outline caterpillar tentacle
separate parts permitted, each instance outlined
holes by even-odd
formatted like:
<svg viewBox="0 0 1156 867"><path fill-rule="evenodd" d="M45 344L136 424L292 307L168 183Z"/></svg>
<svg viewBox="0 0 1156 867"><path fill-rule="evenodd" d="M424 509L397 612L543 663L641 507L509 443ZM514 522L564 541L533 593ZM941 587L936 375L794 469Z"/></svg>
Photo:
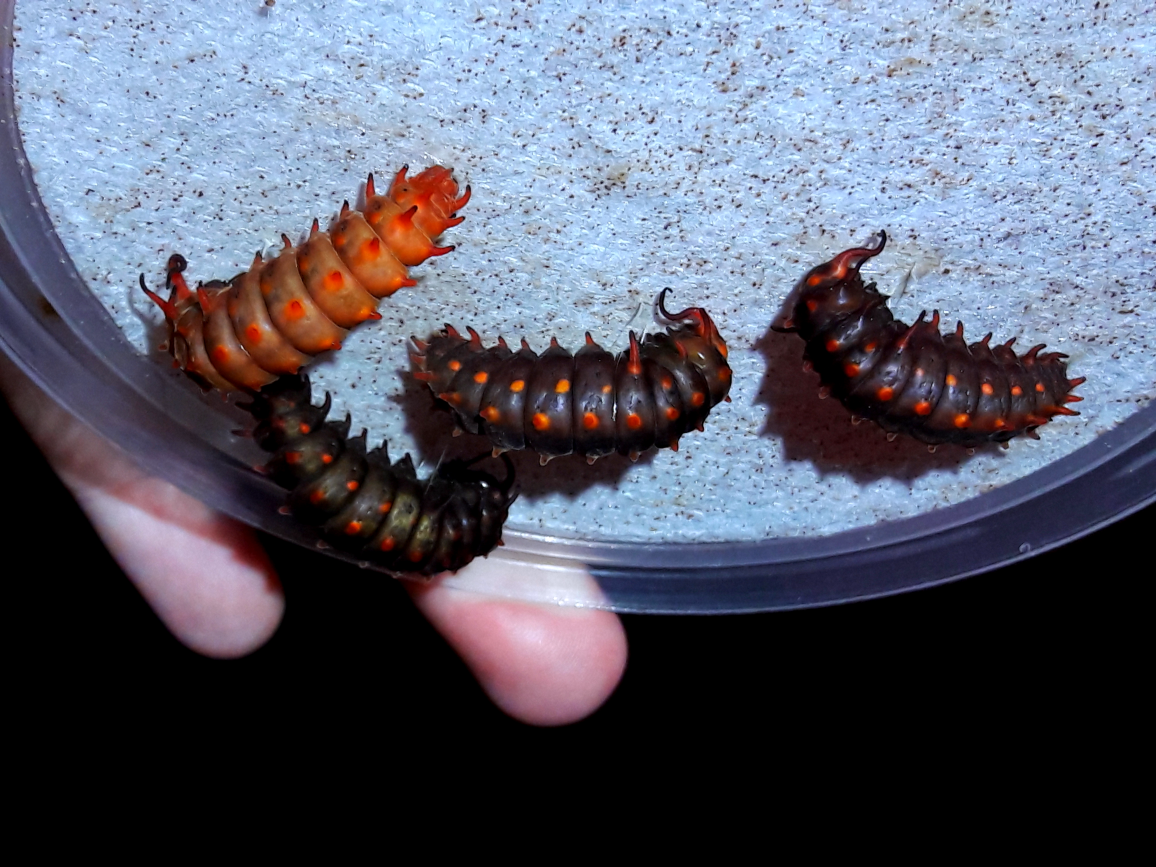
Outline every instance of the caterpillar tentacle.
<svg viewBox="0 0 1156 867"><path fill-rule="evenodd" d="M834 395L856 416L872 419L888 432L889 441L898 433L908 434L931 446L950 442L969 448L988 442L1004 442L1024 434L1037 439L1036 429L1057 415L1079 414L1064 405L1083 399L1071 393L1085 378L1068 379L1064 353L1042 353L1045 344L1036 345L1020 357L1011 348L1016 338L992 347L990 334L968 346L961 321L952 332L940 334L938 309L927 319L925 310L911 326L895 319L874 283L864 284L858 271L866 261L882 252L887 238L881 231L878 246L850 249L808 272L791 293L772 326L775 331L797 333L807 342L803 358L821 376L820 396Z"/></svg>
<svg viewBox="0 0 1156 867"><path fill-rule="evenodd" d="M282 234L283 250L268 262L258 252L248 270L227 281L212 281L190 290L183 275L188 263L180 254L170 257L167 267L167 300L148 289L142 273L140 287L163 310L169 329L168 347L177 365L203 386L225 391L261 388L281 375L295 373L317 354L339 348L348 330L367 320L381 319L377 303L403 287L416 285L407 268L452 251L453 246L437 246L433 241L445 230L462 222L455 214L470 198L469 186L460 197L450 170L437 165L409 178L405 166L397 173L387 194L378 195L372 173L367 180L365 213L353 209L345 202L336 221L326 233L314 219L307 241L297 248Z"/></svg>
<svg viewBox="0 0 1156 867"><path fill-rule="evenodd" d="M500 543L502 528L511 504L515 501L513 463L506 457L504 480L471 467L486 454L474 459L442 462L427 479L419 479L409 455L391 463L386 444L367 452L365 433L349 438L349 416L339 422L326 421L331 404L328 393L320 406L311 404L311 389L306 376L282 376L256 394L246 408L257 421L252 435L258 444L273 455L263 470L278 484L290 490L288 510L301 521L317 528L324 542L398 573L429 575L458 570L478 556L485 556Z"/></svg>
<svg viewBox="0 0 1156 867"><path fill-rule="evenodd" d="M630 331L628 349L616 356L600 347L587 332L584 346L572 355L552 337L549 347L539 356L523 338L516 353L500 337L497 344L486 349L473 327L466 338L450 325L426 341L413 339L415 378L427 383L435 395L450 406L461 429L490 438L495 454L528 448L539 453L543 463L555 457L575 453L593 459L616 452L634 459L652 447L677 449L680 436L691 430L699 430L712 408L728 397L732 374L726 360L727 347L705 309L694 307L672 314L664 306L667 289L658 298L659 311L673 325L641 340Z"/></svg>

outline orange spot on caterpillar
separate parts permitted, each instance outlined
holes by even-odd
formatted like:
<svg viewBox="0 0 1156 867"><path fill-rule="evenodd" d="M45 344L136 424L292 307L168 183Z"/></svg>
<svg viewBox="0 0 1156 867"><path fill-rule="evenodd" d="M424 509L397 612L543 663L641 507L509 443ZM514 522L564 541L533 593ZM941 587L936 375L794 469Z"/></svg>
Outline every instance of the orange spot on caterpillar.
<svg viewBox="0 0 1156 867"><path fill-rule="evenodd" d="M863 347L865 353L873 353L877 348L877 344L874 342L870 342Z"/></svg>
<svg viewBox="0 0 1156 867"><path fill-rule="evenodd" d="M535 429L539 431L547 430L550 426L550 421L547 415L543 413L536 413L532 418L532 424Z"/></svg>
<svg viewBox="0 0 1156 867"><path fill-rule="evenodd" d="M257 325L249 325L245 331L246 335L252 343L258 343L262 340L263 335L260 329Z"/></svg>
<svg viewBox="0 0 1156 867"><path fill-rule="evenodd" d="M890 401L894 395L894 388L887 386L883 386L878 389L876 393L877 399L881 401Z"/></svg>
<svg viewBox="0 0 1156 867"><path fill-rule="evenodd" d="M1035 391L1042 394L1045 390L1045 385L1041 382L1035 385Z"/></svg>
<svg viewBox="0 0 1156 867"><path fill-rule="evenodd" d="M593 430L599 426L599 420L597 415L592 412L586 412L583 417L583 425L586 430Z"/></svg>
<svg viewBox="0 0 1156 867"><path fill-rule="evenodd" d="M837 351L840 347L840 342L836 339L832 338L827 341L825 349L829 352L833 352Z"/></svg>
<svg viewBox="0 0 1156 867"><path fill-rule="evenodd" d="M917 415L926 415L930 414L932 407L931 403L927 401L920 401L914 405L914 410Z"/></svg>
<svg viewBox="0 0 1156 867"><path fill-rule="evenodd" d="M352 492L358 490L360 485L358 481L354 480L349 480L346 484L347 489Z"/></svg>
<svg viewBox="0 0 1156 867"><path fill-rule="evenodd" d="M1011 388L1011 395L1019 397L1023 392L1020 386L1016 385Z"/></svg>
<svg viewBox="0 0 1156 867"><path fill-rule="evenodd" d="M407 556L410 561L415 563L420 561L424 556L422 551L418 550L414 550L409 552Z"/></svg>
<svg viewBox="0 0 1156 867"><path fill-rule="evenodd" d="M496 424L501 417L499 410L494 406L487 406L480 414L488 421Z"/></svg>
<svg viewBox="0 0 1156 867"><path fill-rule="evenodd" d="M227 362L230 355L230 351L227 347L217 345L210 354L212 361L219 364Z"/></svg>
<svg viewBox="0 0 1156 867"><path fill-rule="evenodd" d="M319 489L313 491L310 495L309 499L312 504L317 505L324 501L325 497L325 492Z"/></svg>
<svg viewBox="0 0 1156 867"><path fill-rule="evenodd" d="M344 286L344 279L342 275L339 271L334 270L327 274L324 281L326 289L330 291L338 291Z"/></svg>
<svg viewBox="0 0 1156 867"><path fill-rule="evenodd" d="M519 393L523 391L525 387L525 381L520 379L512 381L509 387L510 392Z"/></svg>
<svg viewBox="0 0 1156 867"><path fill-rule="evenodd" d="M555 392L559 394L569 393L571 385L568 379L563 378L558 381L555 387Z"/></svg>
<svg viewBox="0 0 1156 867"><path fill-rule="evenodd" d="M321 456L322 463L327 465L331 463L335 458L331 455L324 452Z"/></svg>
<svg viewBox="0 0 1156 867"><path fill-rule="evenodd" d="M642 419L637 413L630 413L627 417L627 426L634 431L642 427Z"/></svg>
<svg viewBox="0 0 1156 867"><path fill-rule="evenodd" d="M484 371L479 371L473 377L475 382L479 384L485 384L488 380L488 374Z"/></svg>
<svg viewBox="0 0 1156 867"><path fill-rule="evenodd" d="M813 313L817 310L819 305L818 302L812 299L807 301L806 304L808 311Z"/></svg>
<svg viewBox="0 0 1156 867"><path fill-rule="evenodd" d="M460 361L456 360L452 360L446 365L450 370L456 372L460 370L462 365Z"/></svg>
<svg viewBox="0 0 1156 867"><path fill-rule="evenodd" d="M945 384L949 387L955 387L958 383L958 379L954 375L948 374L945 379Z"/></svg>
<svg viewBox="0 0 1156 867"><path fill-rule="evenodd" d="M668 407L665 412L667 419L673 421L677 419L680 414L679 410L673 407Z"/></svg>
<svg viewBox="0 0 1156 867"><path fill-rule="evenodd" d="M285 462L292 465L299 463L304 455L299 451L292 451L285 454Z"/></svg>
<svg viewBox="0 0 1156 867"><path fill-rule="evenodd" d="M380 504L378 508L379 513L383 514L387 513L391 510L392 506L392 501L387 501Z"/></svg>
<svg viewBox="0 0 1156 867"><path fill-rule="evenodd" d="M302 422L299 426L299 430L301 434L306 435L310 433L312 429L308 423Z"/></svg>
<svg viewBox="0 0 1156 867"><path fill-rule="evenodd" d="M344 531L347 535L355 535L361 531L363 525L362 522L356 521L351 521L345 526Z"/></svg>
<svg viewBox="0 0 1156 867"><path fill-rule="evenodd" d="M705 394L701 392L694 392L692 395L691 402L693 406L698 407L702 406L705 400Z"/></svg>
<svg viewBox="0 0 1156 867"><path fill-rule="evenodd" d="M853 363L849 363L844 366L844 372L847 377L852 378L858 375L860 370L860 365Z"/></svg>
<svg viewBox="0 0 1156 867"><path fill-rule="evenodd" d="M608 384L603 386L602 386L601 390L603 394L610 394L612 391L612 386Z"/></svg>
<svg viewBox="0 0 1156 867"><path fill-rule="evenodd" d="M966 428L970 426L970 415L967 413L959 413L953 417L953 423L956 428Z"/></svg>
<svg viewBox="0 0 1156 867"><path fill-rule="evenodd" d="M305 308L301 301L297 300L292 300L286 306L286 316L291 319L298 319L305 315Z"/></svg>
<svg viewBox="0 0 1156 867"><path fill-rule="evenodd" d="M986 382L981 385L981 390L983 394L989 396L994 393L994 387L989 383Z"/></svg>
<svg viewBox="0 0 1156 867"><path fill-rule="evenodd" d="M380 550L385 551L389 551L393 549L396 545L395 539L391 537L388 537L382 541L380 545Z"/></svg>

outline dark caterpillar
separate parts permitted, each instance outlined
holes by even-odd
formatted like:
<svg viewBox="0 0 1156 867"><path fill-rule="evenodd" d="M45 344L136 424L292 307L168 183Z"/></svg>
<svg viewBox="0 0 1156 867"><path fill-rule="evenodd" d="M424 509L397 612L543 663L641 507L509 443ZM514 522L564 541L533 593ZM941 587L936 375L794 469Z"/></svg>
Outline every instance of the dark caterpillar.
<svg viewBox="0 0 1156 867"><path fill-rule="evenodd" d="M298 519L318 528L325 541L394 572L428 575L457 570L499 545L503 525L513 500L514 467L505 456L506 478L500 481L490 474L469 468L472 462L456 460L441 464L430 478L419 481L409 454L391 464L385 444L366 454L365 433L349 439L350 418L338 423L325 421L331 404L328 393L322 406L311 405L311 388L306 376L284 376L263 388L246 408L257 421L253 436L262 448L274 454L264 470L280 485L290 490L289 508Z"/></svg>
<svg viewBox="0 0 1156 867"><path fill-rule="evenodd" d="M407 180L405 166L397 173L387 195L377 195L372 173L367 180L365 215L344 204L330 232L321 232L315 219L308 240L296 249L283 233L284 250L274 259L265 263L259 251L248 270L226 282L214 281L189 290L183 275L187 262L180 254L170 257L167 268L168 301L147 289L142 273L140 287L164 311L169 327L168 347L177 365L204 388L257 390L282 375L295 373L319 353L339 348L347 330L368 319L380 319L376 302L403 287L416 285L406 268L452 251L454 247L437 247L432 241L446 229L463 222L453 214L470 200L469 186L461 197L450 170L436 165Z"/></svg>
<svg viewBox="0 0 1156 867"><path fill-rule="evenodd" d="M833 393L853 414L874 420L894 438L897 433L906 433L932 446L949 442L970 448L988 442L1004 443L1022 433L1037 439L1036 428L1057 415L1078 415L1063 404L1083 400L1070 392L1086 378L1068 379L1063 353L1041 353L1042 343L1018 358L1011 348L1016 339L990 347L991 333L970 346L964 341L961 321L953 333L940 335L938 310L925 322L925 310L912 326L894 319L875 283L864 284L858 272L864 262L882 252L887 236L881 232L877 248L852 248L808 272L793 291L771 328L781 332L797 332L806 342L805 359L820 375L823 397Z"/></svg>
<svg viewBox="0 0 1156 867"><path fill-rule="evenodd" d="M648 335L640 342L632 331L628 350L615 356L598 346L587 332L585 346L573 355L552 338L550 347L539 357L523 339L520 351L513 353L503 339L487 350L472 327L466 340L449 324L427 343L414 338L416 376L453 409L460 429L489 436L496 455L508 450L530 449L540 453L542 465L554 457L575 453L587 456L588 463L616 451L634 460L652 446L677 450L679 437L691 429L701 430L710 410L727 396L731 382L726 345L705 309L694 307L672 314L664 308L665 288L658 298L658 309L666 319L676 323L664 333Z"/></svg>

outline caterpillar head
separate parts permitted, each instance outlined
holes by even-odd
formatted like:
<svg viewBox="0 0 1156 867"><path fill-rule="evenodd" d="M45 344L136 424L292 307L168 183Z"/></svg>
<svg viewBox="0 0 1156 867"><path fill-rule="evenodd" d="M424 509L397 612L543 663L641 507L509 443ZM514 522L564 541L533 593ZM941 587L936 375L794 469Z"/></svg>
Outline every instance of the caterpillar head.
<svg viewBox="0 0 1156 867"><path fill-rule="evenodd" d="M864 285L858 271L866 261L882 252L886 243L886 233L881 230L877 247L853 248L840 253L831 260L810 270L791 291L771 326L772 330L785 333L801 332L805 335L820 329L827 323L863 306L873 296L883 298L872 283Z"/></svg>
<svg viewBox="0 0 1156 867"><path fill-rule="evenodd" d="M658 309L663 318L681 325L703 341L724 359L728 356L728 350L726 344L706 310L698 307L691 307L676 313L672 313L667 310L664 303L670 288L664 288L658 297L657 304Z"/></svg>
<svg viewBox="0 0 1156 867"><path fill-rule="evenodd" d="M515 471L513 463L506 453L500 456L505 468L505 477L501 480L486 472L474 469L472 465L490 456L489 451L469 460L456 459L445 463L438 469L437 478L441 481L455 487L460 500L469 503L477 511L476 542L478 553L484 556L501 543L501 532L510 507L518 495L515 484ZM446 568L460 568L461 563Z"/></svg>
<svg viewBox="0 0 1156 867"><path fill-rule="evenodd" d="M403 167L394 177L388 195L403 211L417 207L413 222L431 239L435 238L448 228L460 224L464 218L452 216L470 200L471 192L469 185L459 197L459 188L451 169L440 166L433 166L415 175L407 177L408 167ZM366 191L367 202L373 194L372 175Z"/></svg>

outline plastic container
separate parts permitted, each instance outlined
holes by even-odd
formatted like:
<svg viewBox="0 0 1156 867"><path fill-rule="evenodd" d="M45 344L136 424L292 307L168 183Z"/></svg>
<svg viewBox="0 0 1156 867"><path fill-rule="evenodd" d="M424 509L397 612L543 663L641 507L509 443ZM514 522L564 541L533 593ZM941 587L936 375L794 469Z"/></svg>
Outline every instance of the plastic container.
<svg viewBox="0 0 1156 867"><path fill-rule="evenodd" d="M818 537L773 538L754 542L680 543L586 542L509 528L497 558L541 564L543 581L511 587L497 578L452 578L483 592L643 612L739 612L822 605L901 592L960 578L1026 558L1081 536L1156 500L1156 406L1147 406L1086 446L1030 475L968 501L910 518ZM240 414L227 408L211 406L136 350L89 291L54 230L34 182L17 127L12 78L12 2L0 2L0 348L58 402L137 459L150 472L167 479L218 510L281 537L313 545L316 537L277 512L284 493L250 469L261 458L253 445L233 436ZM582 582L577 566L590 570L597 586Z"/></svg>

